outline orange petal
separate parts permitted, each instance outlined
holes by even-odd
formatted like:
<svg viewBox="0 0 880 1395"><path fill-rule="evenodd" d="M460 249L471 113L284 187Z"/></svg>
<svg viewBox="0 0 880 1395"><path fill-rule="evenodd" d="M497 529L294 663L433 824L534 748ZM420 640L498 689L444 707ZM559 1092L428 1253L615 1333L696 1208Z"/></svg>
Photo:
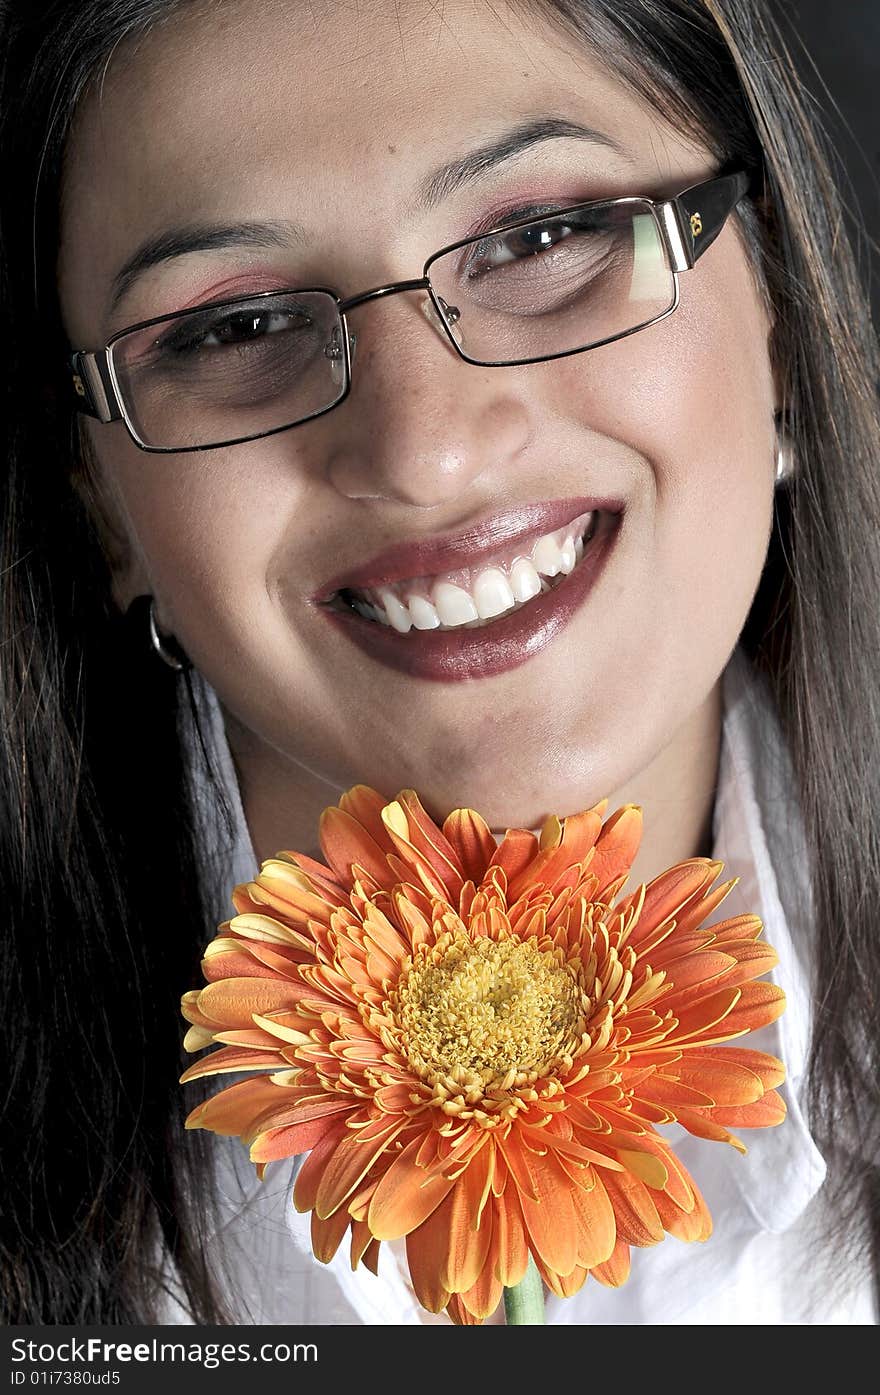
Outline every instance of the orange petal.
<svg viewBox="0 0 880 1395"><path fill-rule="evenodd" d="M337 1124L339 1111L335 1111L291 1125L269 1129L259 1134L250 1147L249 1155L252 1162L267 1162L310 1152L328 1132L334 1132Z"/></svg>
<svg viewBox="0 0 880 1395"><path fill-rule="evenodd" d="M448 1210L448 1230L445 1257L440 1273L440 1281L449 1292L461 1292L471 1288L477 1281L488 1257L492 1236L491 1212L487 1213L484 1205L490 1186L493 1144L488 1140L474 1156L442 1205Z"/></svg>
<svg viewBox="0 0 880 1395"><path fill-rule="evenodd" d="M217 1024L207 1017L200 1011L198 1004L202 989L189 990L181 999L181 1015L188 1021L194 1025L213 1032Z"/></svg>
<svg viewBox="0 0 880 1395"><path fill-rule="evenodd" d="M494 1274L490 1265L485 1265L474 1285L460 1295L462 1309L469 1313L479 1321L483 1321L494 1313L503 1297L503 1287Z"/></svg>
<svg viewBox="0 0 880 1395"><path fill-rule="evenodd" d="M686 1057L689 1062L698 1066L705 1061L713 1063L724 1061L740 1066L757 1076L765 1090L774 1088L784 1082L786 1073L784 1063L774 1056L750 1048L738 1047L717 1046L704 1051L696 1049L689 1050Z"/></svg>
<svg viewBox="0 0 880 1395"><path fill-rule="evenodd" d="M688 859L668 869L646 884L644 898L639 919L631 934L629 943L636 949L658 925L673 917L715 879L723 864L703 858ZM635 891L616 907L617 911L624 912L637 902L639 892Z"/></svg>
<svg viewBox="0 0 880 1395"><path fill-rule="evenodd" d="M579 1291L588 1277L589 1271L581 1266L576 1266L568 1275L560 1275L546 1268L540 1261L535 1261L543 1281L554 1294L562 1298L569 1298Z"/></svg>
<svg viewBox="0 0 880 1395"><path fill-rule="evenodd" d="M351 1219L345 1210L340 1210L330 1218L322 1219L313 1210L311 1220L311 1237L312 1249L316 1259L323 1263L330 1263L337 1251L348 1229Z"/></svg>
<svg viewBox="0 0 880 1395"><path fill-rule="evenodd" d="M704 893L679 911L676 916L677 934L683 936L692 933L698 926L702 925L737 884L740 879L735 877ZM723 868L723 863L716 863L717 876ZM709 927L714 933L715 926Z"/></svg>
<svg viewBox="0 0 880 1395"><path fill-rule="evenodd" d="M539 843L534 834L524 829L512 829L507 831L492 857L489 866L502 868L510 880L522 874L539 853Z"/></svg>
<svg viewBox="0 0 880 1395"><path fill-rule="evenodd" d="M383 850L390 850L381 816L382 810L390 801L389 797L364 784L357 784L344 793L338 802L341 809L361 824L366 831Z"/></svg>
<svg viewBox="0 0 880 1395"><path fill-rule="evenodd" d="M695 1185L691 1182L693 1205L690 1211L684 1211L677 1206L671 1197L664 1192L657 1193L655 1199L660 1217L666 1230L677 1238L689 1242L706 1240L712 1234L712 1220L704 1199Z"/></svg>
<svg viewBox="0 0 880 1395"><path fill-rule="evenodd" d="M668 1170L664 1161L650 1151L632 1148L620 1148L617 1154L626 1168L637 1178L656 1191L662 1191L668 1180Z"/></svg>
<svg viewBox="0 0 880 1395"><path fill-rule="evenodd" d="M615 811L604 823L596 841L593 856L589 864L589 871L598 878L598 887L595 896L595 900L604 900L607 887L622 875L629 873L641 842L643 827L642 807L635 804L627 804Z"/></svg>
<svg viewBox="0 0 880 1395"><path fill-rule="evenodd" d="M664 1041L666 1046L685 1047L689 1041L698 1046L704 1046L715 1040L724 1040L742 1033L749 1029L742 1021L738 1026L730 1024L735 1009L745 988L733 988L711 993L706 997L676 1014L679 1019L678 1024Z"/></svg>
<svg viewBox="0 0 880 1395"><path fill-rule="evenodd" d="M600 816L591 810L560 820L553 818L547 820L542 831L539 855L517 875L511 877L508 892L509 901L516 899L532 885L541 885L555 891L565 874L591 856L602 826ZM590 860L589 865L591 873L593 868Z"/></svg>
<svg viewBox="0 0 880 1395"><path fill-rule="evenodd" d="M710 1097L711 1103L722 1106L743 1105L760 1098L764 1091L763 1083L755 1072L728 1057L723 1057L710 1051L689 1053L668 1069L658 1071L660 1077L670 1077L679 1082Z"/></svg>
<svg viewBox="0 0 880 1395"><path fill-rule="evenodd" d="M406 1235L406 1250L412 1284L421 1305L431 1312L441 1312L449 1303L450 1293L441 1280L441 1272L445 1266L449 1237L451 1197L447 1198L439 1204L428 1218Z"/></svg>
<svg viewBox="0 0 880 1395"><path fill-rule="evenodd" d="M349 889L338 881L330 868L302 853L289 851L279 851L276 855L275 862L288 862L298 871L304 874L309 884L314 888L315 892L334 905L348 905Z"/></svg>
<svg viewBox="0 0 880 1395"><path fill-rule="evenodd" d="M658 1189L654 1196L655 1205L660 1213L660 1196L668 1195L684 1213L689 1213L694 1209L698 1193L693 1179L670 1145L658 1135L648 1134L638 1140L640 1148L652 1151L657 1161L665 1167L667 1174L667 1179L662 1191Z"/></svg>
<svg viewBox="0 0 880 1395"><path fill-rule="evenodd" d="M318 892L308 877L290 864L271 859L264 862L258 878L247 885L247 895L261 908L270 907L273 916L292 922L294 927L306 926L310 918L326 926L337 902L326 897ZM237 919L231 922L233 930L237 928Z"/></svg>
<svg viewBox="0 0 880 1395"><path fill-rule="evenodd" d="M761 1099L736 1107L717 1108L712 1111L712 1118L719 1123L736 1127L772 1127L782 1122L786 1115L786 1106L780 1095L774 1089L765 1093Z"/></svg>
<svg viewBox="0 0 880 1395"><path fill-rule="evenodd" d="M620 1287L629 1277L631 1262L630 1247L622 1240L618 1240L612 1253L608 1260L603 1263L592 1268L591 1273L599 1282L609 1287Z"/></svg>
<svg viewBox="0 0 880 1395"><path fill-rule="evenodd" d="M568 849L572 861L583 862L592 849L596 848L606 832L612 828L623 810L618 810L604 826L598 805L590 809L563 819L562 846ZM591 859L590 870L594 871Z"/></svg>
<svg viewBox="0 0 880 1395"><path fill-rule="evenodd" d="M451 1321L456 1325L480 1325L481 1321L468 1311L461 1300L461 1295L453 1295L450 1299L447 1309L447 1313Z"/></svg>
<svg viewBox="0 0 880 1395"><path fill-rule="evenodd" d="M576 1264L590 1269L608 1259L614 1248L616 1237L616 1221L613 1207L601 1174L593 1172L595 1185L589 1190L574 1187L570 1191L577 1230L577 1245Z"/></svg>
<svg viewBox="0 0 880 1395"><path fill-rule="evenodd" d="M743 1155L747 1151L745 1145L725 1128L713 1120L712 1114L708 1111L702 1114L695 1110L684 1108L676 1111L676 1121L694 1136L717 1142L728 1143Z"/></svg>
<svg viewBox="0 0 880 1395"><path fill-rule="evenodd" d="M350 1250L351 1266L354 1271L362 1259L373 1238L365 1221L353 1220L351 1224L352 1233Z"/></svg>
<svg viewBox="0 0 880 1395"><path fill-rule="evenodd" d="M772 970L779 962L779 957L775 948L764 939L736 945L728 944L724 947L737 958L737 966L727 977L726 982L735 985L758 978Z"/></svg>
<svg viewBox="0 0 880 1395"><path fill-rule="evenodd" d="M380 886L389 887L394 879L390 878L386 852L391 849L386 835L381 846L355 817L339 808L331 807L324 810L320 818L319 837L322 851L328 862L343 884L352 885L352 865L358 863Z"/></svg>
<svg viewBox="0 0 880 1395"><path fill-rule="evenodd" d="M532 1201L537 1201L538 1197L537 1185L526 1162L526 1154L519 1139L516 1135L512 1135L499 1144L499 1148L519 1195L528 1196Z"/></svg>
<svg viewBox="0 0 880 1395"><path fill-rule="evenodd" d="M526 1161L537 1197L537 1202L521 1192L519 1198L531 1248L544 1261L548 1268L559 1274L568 1274L577 1264L579 1239L578 1218L570 1179L550 1154L543 1157L523 1151L522 1156Z"/></svg>
<svg viewBox="0 0 880 1395"><path fill-rule="evenodd" d="M389 866L403 882L413 881L413 873L431 896L447 900L450 894L446 881L447 875L456 887L456 897L463 883L459 873L441 860L442 873L435 868L434 862L438 860L433 852L428 856L420 850L423 839L403 804L399 801L393 801L383 811L383 820L389 837L397 851L397 857L389 854Z"/></svg>
<svg viewBox="0 0 880 1395"><path fill-rule="evenodd" d="M402 1236L419 1227L443 1200L454 1185L454 1181L438 1173L429 1175L424 1167L418 1164L417 1159L424 1140L421 1136L412 1140L392 1161L378 1183L370 1203L367 1219L372 1233L380 1240L391 1240Z"/></svg>
<svg viewBox="0 0 880 1395"><path fill-rule="evenodd" d="M651 1122L670 1122L680 1108L690 1108L711 1107L715 1102L712 1097L685 1085L680 1081L666 1078L662 1073L658 1074L639 1083L634 1090L632 1112L635 1116Z"/></svg>
<svg viewBox="0 0 880 1395"><path fill-rule="evenodd" d="M212 1052L186 1069L180 1077L179 1083L185 1083L193 1079L203 1076L262 1068L277 1070L285 1066L285 1062L277 1050L263 1051L249 1047L228 1046Z"/></svg>
<svg viewBox="0 0 880 1395"><path fill-rule="evenodd" d="M690 953L681 958L664 961L663 968L666 972L667 980L662 1000L663 1009L672 1011L678 1017L686 1009L720 988L734 987L726 976L737 966L737 960L730 954L710 949Z"/></svg>
<svg viewBox="0 0 880 1395"><path fill-rule="evenodd" d="M221 1026L246 1027L253 1025L253 1015L283 1008L293 1009L299 1000L301 989L297 991L291 983L278 979L267 979L252 977L238 977L208 984L200 993L199 1008L206 1018Z"/></svg>
<svg viewBox="0 0 880 1395"><path fill-rule="evenodd" d="M376 1161L406 1126L407 1121L392 1117L373 1133L368 1140L363 1139L359 1130L347 1130L326 1165L316 1194L315 1209L325 1219L345 1202Z"/></svg>
<svg viewBox="0 0 880 1395"><path fill-rule="evenodd" d="M380 1249L380 1241L372 1240L363 1254L363 1264L368 1270L378 1277L378 1269Z"/></svg>
<svg viewBox="0 0 880 1395"><path fill-rule="evenodd" d="M727 949L731 944L735 953L737 946L756 941L763 932L763 923L759 917L753 913L743 913L724 920L710 927L716 946Z"/></svg>
<svg viewBox="0 0 880 1395"><path fill-rule="evenodd" d="M409 955L411 946L409 941L378 907L370 903L365 909L363 920L363 940L365 944L371 943L380 950L397 966Z"/></svg>
<svg viewBox="0 0 880 1395"><path fill-rule="evenodd" d="M191 1053L202 1049L207 1046L214 1044L217 1039L213 1031L199 1026L191 1026L184 1035L183 1046L186 1051Z"/></svg>
<svg viewBox="0 0 880 1395"><path fill-rule="evenodd" d="M740 997L734 1008L724 1021L724 1029L731 1034L754 1030L775 1021L785 1009L785 994L782 988L775 984L761 981L742 984L740 991Z"/></svg>
<svg viewBox="0 0 880 1395"><path fill-rule="evenodd" d="M264 945L271 943L279 949L309 949L310 941L302 935L301 931L294 928L280 918L266 914L267 901L263 889L255 883L248 883L246 894L237 888L234 897L239 913L224 925L231 933L227 938L235 937L239 944L244 945L254 942ZM284 900L282 913L290 910L288 903Z"/></svg>
<svg viewBox="0 0 880 1395"><path fill-rule="evenodd" d="M465 808L452 811L443 825L443 833L453 848L464 877L479 885L492 858L496 852L497 844L488 826L478 813L470 809Z"/></svg>
<svg viewBox="0 0 880 1395"><path fill-rule="evenodd" d="M298 1125L318 1119L325 1119L332 1115L340 1116L340 1120L355 1114L359 1107L359 1102L349 1097L324 1092L320 1085L309 1085L291 1084L275 1080L278 1096L276 1103L255 1117L249 1130L244 1136L246 1142L252 1142L264 1128L277 1128Z"/></svg>
<svg viewBox="0 0 880 1395"><path fill-rule="evenodd" d="M221 979L247 976L277 979L279 974L249 954L245 941L226 939L212 942L201 962L201 968L205 978L209 982ZM288 976L293 977L295 973L294 968ZM286 967L291 970L292 966L288 963Z"/></svg>
<svg viewBox="0 0 880 1395"><path fill-rule="evenodd" d="M323 1174L324 1168L346 1130L343 1123L338 1123L326 1135L319 1140L305 1159L297 1174L294 1187L293 1199L296 1210L300 1212L306 1212L314 1209L318 1190Z"/></svg>
<svg viewBox="0 0 880 1395"><path fill-rule="evenodd" d="M512 1188L509 1193L494 1203L493 1246L496 1276L504 1286L511 1287L519 1283L525 1274L528 1263L529 1253L521 1211Z"/></svg>
<svg viewBox="0 0 880 1395"><path fill-rule="evenodd" d="M454 847L440 827L431 819L414 790L405 788L398 796L398 800L405 810L409 827L409 841L427 860L447 887L451 900L456 900L467 877L463 873Z"/></svg>
<svg viewBox="0 0 880 1395"><path fill-rule="evenodd" d="M240 1135L247 1129L253 1118L275 1101L280 1105L284 1102L284 1091L265 1077L254 1077L227 1087L193 1109L185 1121L186 1129L203 1128L222 1135Z"/></svg>
<svg viewBox="0 0 880 1395"><path fill-rule="evenodd" d="M618 1240L641 1246L647 1246L661 1241L664 1236L664 1230L651 1190L635 1176L625 1173L604 1174L603 1179L608 1196L614 1210Z"/></svg>

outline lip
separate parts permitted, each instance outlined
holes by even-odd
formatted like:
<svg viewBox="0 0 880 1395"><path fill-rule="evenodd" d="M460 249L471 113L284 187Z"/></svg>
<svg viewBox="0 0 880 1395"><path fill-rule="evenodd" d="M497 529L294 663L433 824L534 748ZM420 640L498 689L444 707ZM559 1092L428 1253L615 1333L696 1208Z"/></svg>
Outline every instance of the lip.
<svg viewBox="0 0 880 1395"><path fill-rule="evenodd" d="M366 589L418 577L429 577L479 565L481 558L490 559L493 555L532 534L538 536L555 531L582 514L595 510L621 514L624 508L623 499L589 497L567 498L523 506L479 521L460 533L393 546L376 555L363 565L339 574L311 598L315 604L326 603L342 589Z"/></svg>
<svg viewBox="0 0 880 1395"><path fill-rule="evenodd" d="M411 631L405 635L350 611L323 606L323 614L364 652L386 666L414 677L436 681L460 681L489 677L517 668L542 651L568 624L598 579L620 535L623 507L605 510L614 515L593 539L576 568L558 586L486 626L474 629L462 628L445 631ZM369 585L369 581L354 582L354 573L348 573L343 584ZM576 501L582 513L591 510L590 502ZM399 579L414 574L404 571Z"/></svg>

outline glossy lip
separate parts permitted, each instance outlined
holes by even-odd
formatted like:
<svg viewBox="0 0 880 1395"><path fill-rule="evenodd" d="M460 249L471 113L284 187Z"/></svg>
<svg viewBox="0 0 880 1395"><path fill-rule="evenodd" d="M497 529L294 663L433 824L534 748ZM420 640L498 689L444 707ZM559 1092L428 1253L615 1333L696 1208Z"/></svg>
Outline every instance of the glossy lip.
<svg viewBox="0 0 880 1395"><path fill-rule="evenodd" d="M353 611L323 607L324 615L366 653L383 664L413 677L436 681L459 681L493 676L518 667L543 650L569 622L596 582L619 536L623 509L609 510L576 568L556 587L488 625L474 629L462 628L445 631L413 631L401 634L391 628L365 618Z"/></svg>
<svg viewBox="0 0 880 1395"><path fill-rule="evenodd" d="M559 529L583 514L595 510L617 513L623 512L624 502L620 499L585 497L563 499L528 505L481 520L458 534L393 546L378 554L362 565L339 574L311 598L315 604L324 604L344 589L367 589L409 579L438 575L480 565L480 559L490 560L494 555L513 546L521 539L534 535L534 539Z"/></svg>

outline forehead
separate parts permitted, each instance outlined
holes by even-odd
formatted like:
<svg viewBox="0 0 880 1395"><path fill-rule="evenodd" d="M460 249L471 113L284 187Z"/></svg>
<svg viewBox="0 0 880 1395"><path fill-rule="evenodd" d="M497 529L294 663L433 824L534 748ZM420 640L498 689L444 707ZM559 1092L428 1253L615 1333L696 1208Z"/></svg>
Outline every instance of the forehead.
<svg viewBox="0 0 880 1395"><path fill-rule="evenodd" d="M85 333L88 315L78 274L87 257L92 302L136 245L176 224L215 219L295 219L316 232L368 218L373 237L406 237L417 219L413 194L422 174L439 162L457 157L521 120L550 113L579 120L606 132L619 148L578 145L577 160L599 171L607 192L651 192L631 186L649 173L662 177L693 161L693 148L601 66L578 39L561 31L543 5L490 5L481 0L396 0L394 7L384 3L291 3L227 0L220 4L181 7L145 35L117 49L78 113L69 141L63 192L59 273L66 317L73 333Z"/></svg>

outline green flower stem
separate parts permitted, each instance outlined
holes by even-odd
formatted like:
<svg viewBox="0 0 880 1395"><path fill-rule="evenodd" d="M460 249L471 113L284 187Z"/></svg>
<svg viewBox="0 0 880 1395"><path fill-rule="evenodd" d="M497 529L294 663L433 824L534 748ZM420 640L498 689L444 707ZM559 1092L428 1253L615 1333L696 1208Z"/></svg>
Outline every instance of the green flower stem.
<svg viewBox="0 0 880 1395"><path fill-rule="evenodd" d="M504 1288L504 1305L507 1325L542 1325L546 1323L542 1282L533 1259L530 1254L527 1270L522 1280L516 1286Z"/></svg>

